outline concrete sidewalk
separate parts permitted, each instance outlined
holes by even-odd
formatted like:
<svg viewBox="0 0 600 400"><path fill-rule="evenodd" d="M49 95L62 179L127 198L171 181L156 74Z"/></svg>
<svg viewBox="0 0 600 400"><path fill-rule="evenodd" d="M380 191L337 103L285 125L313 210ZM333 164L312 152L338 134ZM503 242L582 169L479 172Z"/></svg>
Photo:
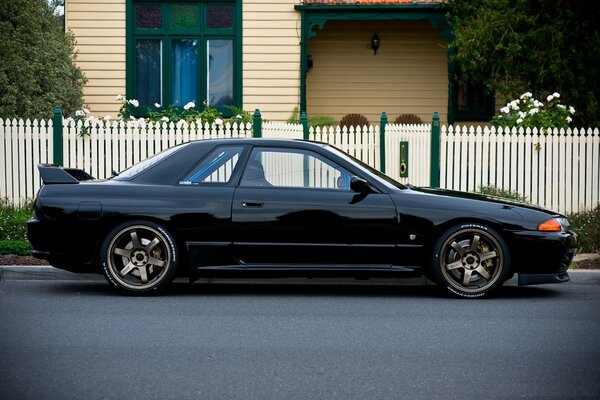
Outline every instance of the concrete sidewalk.
<svg viewBox="0 0 600 400"><path fill-rule="evenodd" d="M79 281L105 281L104 276L97 274L77 274L62 270L49 266L12 266L0 266L0 281L31 280L56 280ZM571 279L570 283L575 284L600 285L600 270L569 270L569 274ZM412 285L424 284L429 284L426 278L397 279L386 280L382 279L372 280L373 283L407 284ZM307 282L318 283L314 280L284 279L280 280L269 280L268 282L292 283L299 282ZM505 283L512 286L517 285L517 278L516 276ZM231 280L226 280L212 279L211 282L231 282ZM250 282L262 282L265 280L243 280ZM325 280L326 283L334 284L334 280ZM348 283L353 281L352 280L342 280L343 283ZM237 282L243 282L240 280L234 280Z"/></svg>

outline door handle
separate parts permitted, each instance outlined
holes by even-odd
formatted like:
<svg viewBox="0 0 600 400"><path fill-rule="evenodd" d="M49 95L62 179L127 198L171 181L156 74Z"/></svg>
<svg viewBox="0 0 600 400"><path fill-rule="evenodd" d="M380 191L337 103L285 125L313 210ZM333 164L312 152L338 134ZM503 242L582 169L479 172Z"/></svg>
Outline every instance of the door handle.
<svg viewBox="0 0 600 400"><path fill-rule="evenodd" d="M264 203L265 202L253 200L249 201L249 200L247 201L242 201L242 207L251 208L249 207L255 208L259 208L263 207Z"/></svg>

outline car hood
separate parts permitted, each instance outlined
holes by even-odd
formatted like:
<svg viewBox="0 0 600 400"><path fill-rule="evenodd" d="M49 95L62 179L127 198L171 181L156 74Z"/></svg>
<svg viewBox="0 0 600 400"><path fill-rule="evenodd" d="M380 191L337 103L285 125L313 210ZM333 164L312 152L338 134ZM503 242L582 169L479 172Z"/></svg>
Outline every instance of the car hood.
<svg viewBox="0 0 600 400"><path fill-rule="evenodd" d="M417 192L459 199L471 200L479 202L489 203L493 203L527 209L549 213L556 214L550 210L546 209L541 206L495 196L469 192L465 192L445 189L425 187L417 187L411 186L410 189Z"/></svg>

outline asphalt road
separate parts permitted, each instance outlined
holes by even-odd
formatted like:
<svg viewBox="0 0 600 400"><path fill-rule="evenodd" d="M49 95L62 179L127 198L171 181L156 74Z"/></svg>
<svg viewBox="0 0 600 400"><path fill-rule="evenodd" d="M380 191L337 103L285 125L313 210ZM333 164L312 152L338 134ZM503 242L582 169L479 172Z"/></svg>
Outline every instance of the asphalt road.
<svg viewBox="0 0 600 400"><path fill-rule="evenodd" d="M143 298L115 295L104 281L1 281L0 286L0 399L365 399L600 399L600 285L567 284L535 287L504 287L493 300L457 300L446 297L431 286L216 285L176 283L167 295Z"/></svg>

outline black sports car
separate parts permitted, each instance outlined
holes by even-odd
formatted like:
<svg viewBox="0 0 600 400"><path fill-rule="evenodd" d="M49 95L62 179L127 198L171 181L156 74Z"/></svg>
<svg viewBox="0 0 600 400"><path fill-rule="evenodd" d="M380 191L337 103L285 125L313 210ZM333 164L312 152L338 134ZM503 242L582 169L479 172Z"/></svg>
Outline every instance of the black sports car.
<svg viewBox="0 0 600 400"><path fill-rule="evenodd" d="M191 282L199 277L401 277L425 275L455 295L478 298L491 292L517 272L520 285L565 282L569 280L567 269L576 251L576 237L564 216L540 208L475 194L403 185L328 144L300 141L253 139L226 139L189 142L171 148L105 180L95 180L83 171L48 165L38 166L44 183L35 202L35 217L27 224L27 234L35 256L46 259L55 267L76 272L102 272L113 287L129 293L148 293L162 289L177 276L188 276Z"/></svg>

